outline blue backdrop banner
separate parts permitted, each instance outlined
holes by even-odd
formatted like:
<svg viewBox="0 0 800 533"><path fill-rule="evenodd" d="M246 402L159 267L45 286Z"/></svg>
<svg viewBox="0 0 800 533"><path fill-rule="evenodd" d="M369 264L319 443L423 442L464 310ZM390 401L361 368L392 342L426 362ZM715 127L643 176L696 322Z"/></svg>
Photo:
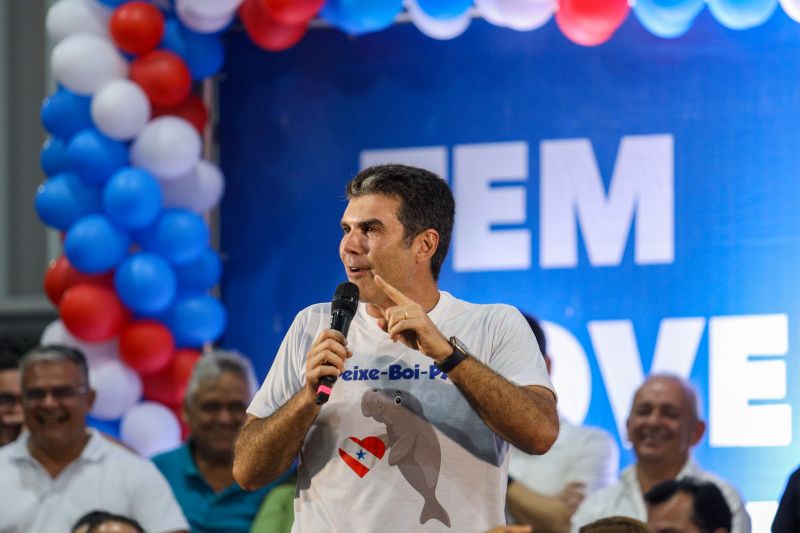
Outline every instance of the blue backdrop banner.
<svg viewBox="0 0 800 533"><path fill-rule="evenodd" d="M439 172L453 186L458 211L451 252L441 275L441 287L468 301L511 303L545 320L561 409L568 418L605 427L625 443L625 420L633 392L649 372L668 372L688 377L699 390L707 431L694 453L700 464L735 483L749 502L774 502L800 458L792 429L800 406L797 338L800 313L800 282L794 262L800 260L800 155L796 136L800 130L800 27L779 12L765 25L745 32L728 31L703 12L686 36L667 42L650 35L631 17L607 45L585 49L566 40L552 22L535 32L517 33L476 20L464 35L448 43L429 39L409 24L399 24L381 33L352 39L330 29L315 29L291 51L271 55L255 48L244 35L230 35L226 73L220 84L220 148L228 189L222 205L223 297L231 316L224 343L251 356L262 378L295 312L312 303L329 300L336 285L345 278L337 253L346 180L365 165L384 161L412 162ZM631 461L630 450L623 451L623 464Z"/></svg>

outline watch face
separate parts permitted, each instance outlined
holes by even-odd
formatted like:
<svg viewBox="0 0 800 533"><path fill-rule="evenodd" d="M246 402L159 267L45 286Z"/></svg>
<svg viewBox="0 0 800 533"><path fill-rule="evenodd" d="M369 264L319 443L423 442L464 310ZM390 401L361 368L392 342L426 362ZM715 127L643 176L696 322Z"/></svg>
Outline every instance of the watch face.
<svg viewBox="0 0 800 533"><path fill-rule="evenodd" d="M468 349L461 340L454 336L449 339L453 347L464 354L467 355L470 353Z"/></svg>

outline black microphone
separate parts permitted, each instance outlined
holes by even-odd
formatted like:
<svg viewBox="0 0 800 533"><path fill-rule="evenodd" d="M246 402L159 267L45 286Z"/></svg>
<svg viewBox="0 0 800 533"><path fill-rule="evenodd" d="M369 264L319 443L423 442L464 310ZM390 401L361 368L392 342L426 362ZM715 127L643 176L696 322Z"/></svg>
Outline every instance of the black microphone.
<svg viewBox="0 0 800 533"><path fill-rule="evenodd" d="M354 316L357 309L359 298L359 290L357 286L350 282L343 282L338 285L334 294L331 306L331 318L330 329L341 332L346 339L348 333L350 324ZM336 380L335 376L323 376L320 380L317 391L316 404L319 405L327 402L332 391L332 387Z"/></svg>

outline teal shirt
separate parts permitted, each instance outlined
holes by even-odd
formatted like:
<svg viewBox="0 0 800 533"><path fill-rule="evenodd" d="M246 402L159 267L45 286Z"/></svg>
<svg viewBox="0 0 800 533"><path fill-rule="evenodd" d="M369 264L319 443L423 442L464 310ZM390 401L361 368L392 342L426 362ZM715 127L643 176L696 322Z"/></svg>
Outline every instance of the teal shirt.
<svg viewBox="0 0 800 533"><path fill-rule="evenodd" d="M153 461L169 483L191 527L192 533L249 533L252 522L259 509L263 499L273 485L269 485L253 492L244 491L236 482L216 494L202 476L194 462L189 442L178 448L155 457Z"/></svg>

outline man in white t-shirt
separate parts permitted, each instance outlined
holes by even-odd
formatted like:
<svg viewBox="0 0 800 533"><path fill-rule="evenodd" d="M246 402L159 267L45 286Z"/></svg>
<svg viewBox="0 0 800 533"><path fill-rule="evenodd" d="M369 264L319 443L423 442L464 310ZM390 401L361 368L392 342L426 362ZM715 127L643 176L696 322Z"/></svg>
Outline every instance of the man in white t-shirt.
<svg viewBox="0 0 800 533"><path fill-rule="evenodd" d="M543 453L554 443L558 430L555 395L533 335L520 313L508 305L472 305L438 289L437 278L449 244L455 207L450 187L432 172L403 165L382 165L363 170L347 186L348 205L340 222L343 232L339 253L349 280L359 288L361 300L346 338L330 328L330 304L316 304L300 312L286 335L267 378L248 409L249 417L235 445L234 476L243 488L256 488L274 479L299 456L294 532L339 531L483 531L503 522L508 442L530 453ZM316 392L322 376L338 377L327 404L315 405Z"/></svg>
<svg viewBox="0 0 800 533"><path fill-rule="evenodd" d="M95 394L89 385L86 359L80 351L65 346L49 345L36 348L26 354L20 362L22 406L27 432L0 450L0 531L7 533L45 533L70 531L75 522L87 513L98 510L128 517L140 523L146 531L156 533L187 531L188 525L166 481L153 464L94 431L87 430L85 419L95 399Z"/></svg>
<svg viewBox="0 0 800 533"><path fill-rule="evenodd" d="M715 475L701 469L691 457L690 450L701 438L705 431L705 424L700 418L696 393L688 383L676 376L664 375L651 375L636 392L627 422L627 433L638 461L623 470L618 483L600 490L587 497L572 518L573 531L597 519L612 516L625 516L643 520L647 520L647 510L643 494L664 481L689 477L702 481L714 483L724 495L733 516L732 533L749 533L751 528L750 520L738 491L732 486Z"/></svg>
<svg viewBox="0 0 800 533"><path fill-rule="evenodd" d="M546 454L539 456L529 455L512 447L510 453L507 499L509 513L516 522L530 524L537 530L556 532L570 530L571 516L587 494L616 481L619 467L619 450L612 436L602 428L574 425L560 415L560 433L555 443ZM536 338L545 360L549 374L551 365L545 333L536 319L523 313Z"/></svg>

